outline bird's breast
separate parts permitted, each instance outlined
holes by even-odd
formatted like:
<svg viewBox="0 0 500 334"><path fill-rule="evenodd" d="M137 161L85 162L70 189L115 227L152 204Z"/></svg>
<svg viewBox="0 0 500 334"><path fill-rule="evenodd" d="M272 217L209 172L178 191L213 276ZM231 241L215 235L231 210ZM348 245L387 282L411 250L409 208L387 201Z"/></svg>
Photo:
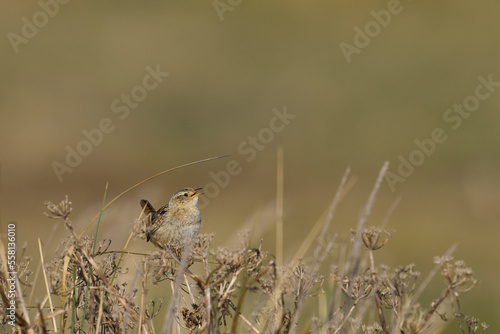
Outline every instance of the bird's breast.
<svg viewBox="0 0 500 334"><path fill-rule="evenodd" d="M186 226L191 225L201 225L201 215L198 209L196 208L177 208L173 210L169 210L165 218L166 222L170 224L182 226L182 225Z"/></svg>

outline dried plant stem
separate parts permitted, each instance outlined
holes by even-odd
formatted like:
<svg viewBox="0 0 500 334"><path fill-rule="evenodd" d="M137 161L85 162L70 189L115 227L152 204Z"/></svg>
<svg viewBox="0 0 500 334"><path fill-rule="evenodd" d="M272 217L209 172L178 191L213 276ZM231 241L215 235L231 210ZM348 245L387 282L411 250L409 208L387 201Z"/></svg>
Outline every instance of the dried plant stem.
<svg viewBox="0 0 500 334"><path fill-rule="evenodd" d="M374 261L373 250L369 248L369 255L371 267L370 272L371 270L371 275L373 282L373 284L375 289L374 296L376 304L378 314L381 327L384 334L388 334L387 326L384 315L383 310L383 309L380 297L380 293L378 289L378 280L375 267Z"/></svg>
<svg viewBox="0 0 500 334"><path fill-rule="evenodd" d="M54 308L52 302L50 290L48 281L45 269L44 259L41 242L40 238L38 238L39 250L40 255L41 259L42 271L44 277L45 285L46 290L49 301L50 308L50 312L53 313L54 312ZM54 332L58 331L56 322L55 318L52 318Z"/></svg>
<svg viewBox="0 0 500 334"><path fill-rule="evenodd" d="M126 301L121 297L114 287L108 280L98 265L86 250L81 243L73 228L68 219L65 219L65 223L68 229L71 233L74 240L81 252L89 263L91 267L93 267L99 277L107 287L109 291L113 293L122 306L128 311L134 321L138 320L136 312L132 309L130 307ZM82 267L82 274L85 275L85 267L80 262L80 266ZM85 280L88 281L88 276Z"/></svg>
<svg viewBox="0 0 500 334"><path fill-rule="evenodd" d="M417 328L417 333L421 331L429 321L434 313L438 310L437 309L441 304L448 296L453 289L450 285L441 296L438 300L434 301L428 311L425 315L424 318Z"/></svg>
<svg viewBox="0 0 500 334"><path fill-rule="evenodd" d="M104 296L104 292L101 288L100 293L100 300L98 316L97 320L96 329L96 334L99 334L100 332L101 323L102 319L103 312Z"/></svg>
<svg viewBox="0 0 500 334"><path fill-rule="evenodd" d="M324 239L326 235L330 225L334 218L336 209L341 200L349 189L344 190L348 178L350 173L350 167L347 167L342 178L330 207L324 224L321 232L318 236L318 242L323 245Z"/></svg>
<svg viewBox="0 0 500 334"><path fill-rule="evenodd" d="M237 329L238 321L241 315L241 309L243 304L243 300L245 299L248 288L247 281L248 277L246 274L244 277L243 287L244 287L241 292L240 295L237 306L236 307L234 319L232 324L231 331L233 333L235 333Z"/></svg>
<svg viewBox="0 0 500 334"><path fill-rule="evenodd" d="M181 285L185 274L189 274L188 265L188 261L190 257L191 251L191 245L188 244L185 248L180 262L171 250L169 250L173 259L178 263L179 267L176 274L175 281L171 281L171 285L172 293L171 301L169 307L165 316L165 321L162 329L162 333L165 333L173 324L173 320L177 319L175 314L178 308L180 297Z"/></svg>
<svg viewBox="0 0 500 334"><path fill-rule="evenodd" d="M228 285L227 286L219 301L219 303L218 307L221 307L222 304L226 302L229 297L229 295L232 291L233 293L233 287L237 280L239 276L239 275L244 268L242 267L241 267L234 273L232 278Z"/></svg>
<svg viewBox="0 0 500 334"><path fill-rule="evenodd" d="M187 278L186 274L182 275L184 276L185 284L186 284L186 288L191 299L192 304L195 304L196 302L195 298L191 290L191 288Z"/></svg>
<svg viewBox="0 0 500 334"><path fill-rule="evenodd" d="M206 311L207 319L206 323L208 327L208 333L213 333L213 327L212 318L211 314L212 314L211 294L211 290L209 286L208 285L204 290L205 301L206 307L207 313Z"/></svg>
<svg viewBox="0 0 500 334"><path fill-rule="evenodd" d="M104 210L104 207L106 199L109 183L110 182L107 182L105 188L103 197L102 201L101 210L99 216L98 222L95 234L93 247L91 255L94 257L97 244L98 237L101 223L102 219L102 215Z"/></svg>
<svg viewBox="0 0 500 334"><path fill-rule="evenodd" d="M436 264L432 270L429 273L422 283L414 293L407 301L403 307L400 313L401 315L398 319L396 324L392 326L391 334L396 334L403 324L404 319L404 315L410 310L411 306L415 304L434 277L438 272L441 267L439 264ZM454 244L446 251L445 256L450 256L454 252L457 247L457 244Z"/></svg>
<svg viewBox="0 0 500 334"><path fill-rule="evenodd" d="M285 317L286 311L285 306L285 302L281 284L280 285L279 283L278 288L274 294L274 308L273 313L274 317L271 316L271 319L274 319L274 332L275 334L279 334L283 325L283 324ZM281 304L281 308L280 307L280 302Z"/></svg>
<svg viewBox="0 0 500 334"><path fill-rule="evenodd" d="M75 333L76 317L77 308L76 305L76 266L73 266L73 282L72 305L71 324L71 333Z"/></svg>
<svg viewBox="0 0 500 334"><path fill-rule="evenodd" d="M119 259L117 265L116 269L111 279L111 283L112 285L117 274L118 270L123 259L124 254L127 253L126 250L128 246L131 239L132 239L133 233L130 233L130 234L127 240L123 249L120 253L121 254ZM132 254L144 255L145 254L135 253L129 253ZM110 251L109 253L111 253Z"/></svg>
<svg viewBox="0 0 500 334"><path fill-rule="evenodd" d="M61 304L61 309L65 309L66 293L66 283L69 264L74 250L74 245L71 245L64 257L63 261L62 276L62 283ZM61 328L64 329L65 327L65 321L66 317L62 316L61 319L60 324L61 322Z"/></svg>
<svg viewBox="0 0 500 334"><path fill-rule="evenodd" d="M33 296L34 296L36 290L36 286L38 281L38 277L41 269L41 264L40 262L37 266L33 280L33 287L31 290L31 292L28 298L28 305L32 305Z"/></svg>
<svg viewBox="0 0 500 334"><path fill-rule="evenodd" d="M401 196L398 196L394 201L388 211L381 225L382 230L383 229L386 227L389 220L399 204L399 203L401 200Z"/></svg>
<svg viewBox="0 0 500 334"><path fill-rule="evenodd" d="M38 306L38 312L42 329L42 333L47 334L48 332L45 323L42 311L42 308L39 303Z"/></svg>
<svg viewBox="0 0 500 334"><path fill-rule="evenodd" d="M253 326L249 320L247 319L240 313L239 315L239 319L240 317L249 327L254 333L259 334L260 334L260 332L257 328Z"/></svg>
<svg viewBox="0 0 500 334"><path fill-rule="evenodd" d="M284 169L283 152L283 148L280 146L277 151L277 184L276 207L276 262L278 267L281 267L283 264L283 253L284 249L283 230L283 197Z"/></svg>
<svg viewBox="0 0 500 334"><path fill-rule="evenodd" d="M357 275L357 273L360 261L361 243L361 234L371 213L371 210L375 202L376 195L379 189L386 172L389 166L389 162L387 160L383 166L379 174L376 182L373 188L363 212L360 217L354 238L353 246L347 263L349 264L353 264L353 267L350 276L352 278Z"/></svg>
<svg viewBox="0 0 500 334"><path fill-rule="evenodd" d="M415 304L423 292L440 269L442 267L438 264L436 264L433 269L426 277L419 287L414 293L407 301L403 307L400 313L402 315L406 314L410 310L411 306ZM392 326L391 334L397 334L402 325L404 321L404 317L400 316L397 320L396 324ZM449 248L445 254L445 256L449 256L458 248L456 243Z"/></svg>
<svg viewBox="0 0 500 334"><path fill-rule="evenodd" d="M41 318L43 316L39 313L38 313L35 320L32 325L32 326L36 326L40 324L43 318L43 321L57 317L63 314L64 314L65 311L63 310L59 310L52 313L46 315ZM45 307L41 306L41 310L42 309ZM62 327L60 330L62 331Z"/></svg>
<svg viewBox="0 0 500 334"><path fill-rule="evenodd" d="M147 270L146 266L147 266L145 261L143 261L142 264L142 271L143 275L142 288L140 306L140 312L138 328L138 334L141 334L142 326L144 319L143 320L144 315L145 305L147 294Z"/></svg>
<svg viewBox="0 0 500 334"><path fill-rule="evenodd" d="M101 228L102 215L104 208L104 203L106 203L106 196L108 192L108 190L109 182L106 182L106 186L104 188L104 195L102 199L101 210L101 211L99 215L99 219L97 223L97 227L95 232L94 241L94 246L93 244L91 256L94 257L95 255L95 250L97 246L97 241L99 237L99 231ZM87 280L87 287L85 291L85 300L84 302L85 304L83 308L82 327L85 327L85 321L87 313L88 299L87 300L91 282ZM91 277L92 275L92 267L89 267L90 275ZM102 305L98 306L102 308ZM102 300L101 298L101 302L102 304Z"/></svg>
<svg viewBox="0 0 500 334"><path fill-rule="evenodd" d="M346 323L349 319L357 305L357 302L359 301L356 300L345 315L341 323L337 329L335 330L334 334L340 334L343 329Z"/></svg>
<svg viewBox="0 0 500 334"><path fill-rule="evenodd" d="M325 223L320 217L316 222L311 230L298 249L298 250L294 256L292 262L295 262L304 257L304 256L314 242L314 240L318 237L321 244L325 235L328 230L329 224L333 220L335 211L337 206L345 195L349 189L348 190L345 186L350 172L350 168L347 168L342 178L339 186L333 199L328 211L327 217ZM324 213L320 216L323 217Z"/></svg>
<svg viewBox="0 0 500 334"><path fill-rule="evenodd" d="M430 283L433 277L437 274L441 267L438 263L436 265L419 287L414 294L411 302L413 303L420 298L420 296ZM453 244L445 253L445 257L451 256L455 251L458 245L457 244Z"/></svg>

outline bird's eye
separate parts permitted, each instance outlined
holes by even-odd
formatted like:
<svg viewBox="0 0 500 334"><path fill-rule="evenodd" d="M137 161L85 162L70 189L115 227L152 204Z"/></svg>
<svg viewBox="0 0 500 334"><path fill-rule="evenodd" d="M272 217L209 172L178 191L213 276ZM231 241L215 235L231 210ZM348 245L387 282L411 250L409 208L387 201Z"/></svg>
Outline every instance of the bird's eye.
<svg viewBox="0 0 500 334"><path fill-rule="evenodd" d="M186 197L189 195L186 193L182 194Z"/></svg>

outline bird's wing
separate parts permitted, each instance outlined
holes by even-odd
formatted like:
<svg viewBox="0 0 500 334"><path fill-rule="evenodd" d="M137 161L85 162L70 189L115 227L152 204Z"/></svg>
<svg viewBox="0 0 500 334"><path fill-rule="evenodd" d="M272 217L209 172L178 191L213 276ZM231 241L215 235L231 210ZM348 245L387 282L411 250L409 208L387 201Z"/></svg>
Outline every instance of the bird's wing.
<svg viewBox="0 0 500 334"><path fill-rule="evenodd" d="M162 223L158 221L158 219L168 212L168 208L169 208L168 204L167 204L163 206L157 211L152 213L151 219L150 221L152 225L155 225L149 232L147 235L147 241L150 241L154 233L158 230Z"/></svg>
<svg viewBox="0 0 500 334"><path fill-rule="evenodd" d="M147 233L147 242L149 242L150 241L152 236L160 226L161 225L158 225L155 227Z"/></svg>
<svg viewBox="0 0 500 334"><path fill-rule="evenodd" d="M168 212L169 206L169 204L167 204L163 206L156 212L157 214L158 215L163 215Z"/></svg>

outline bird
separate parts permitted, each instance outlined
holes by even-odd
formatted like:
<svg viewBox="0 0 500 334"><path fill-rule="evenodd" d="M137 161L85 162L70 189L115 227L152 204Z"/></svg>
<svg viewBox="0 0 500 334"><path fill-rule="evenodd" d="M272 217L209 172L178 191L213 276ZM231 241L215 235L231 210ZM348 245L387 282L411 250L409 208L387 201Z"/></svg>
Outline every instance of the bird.
<svg viewBox="0 0 500 334"><path fill-rule="evenodd" d="M201 214L197 206L198 198L203 192L203 188L183 188L174 193L168 204L162 206L159 210L155 210L153 206L148 200L142 199L140 203L144 213L149 216L149 222L146 233L147 241L151 242L156 246L163 249L173 246L180 247L185 245L198 235L201 227Z"/></svg>

